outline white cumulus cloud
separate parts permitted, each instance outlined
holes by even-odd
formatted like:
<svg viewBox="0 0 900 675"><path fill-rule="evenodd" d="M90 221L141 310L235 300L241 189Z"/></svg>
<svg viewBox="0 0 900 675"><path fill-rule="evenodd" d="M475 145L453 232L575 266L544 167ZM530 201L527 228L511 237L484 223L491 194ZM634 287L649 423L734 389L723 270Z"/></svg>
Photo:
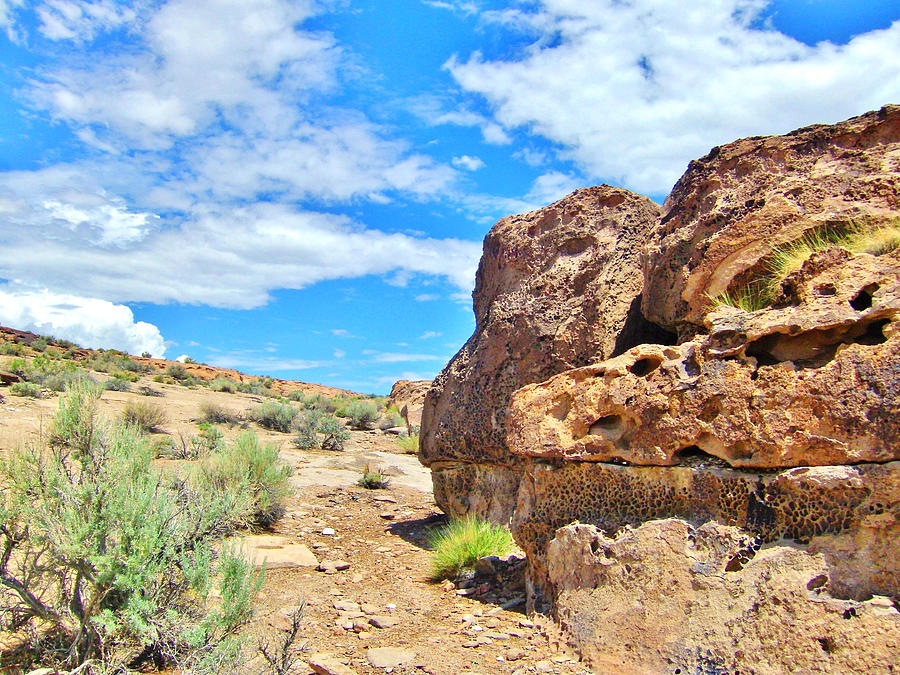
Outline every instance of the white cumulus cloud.
<svg viewBox="0 0 900 675"><path fill-rule="evenodd" d="M135 322L131 309L126 306L102 300L46 291L23 290L7 287L0 289L0 323L15 328L69 340L87 348L114 348L134 354L147 352L156 357L162 357L165 352L165 341L156 325L141 321Z"/></svg>
<svg viewBox="0 0 900 675"><path fill-rule="evenodd" d="M782 133L806 124L837 121L900 100L900 59L888 56L900 52L900 21L888 28L859 35L840 47L826 41L811 47L759 23L761 14L771 3L766 0L712 0L700 3L678 3L665 0L595 0L543 0L531 11L515 9L485 14L486 18L532 38L532 43L515 58L487 60L478 52L463 60L453 57L446 66L464 89L483 95L493 109L495 119L507 129L523 127L562 146L562 156L573 159L592 179L621 182L638 191L655 193L668 191L691 159L704 155L712 146L750 135Z"/></svg>

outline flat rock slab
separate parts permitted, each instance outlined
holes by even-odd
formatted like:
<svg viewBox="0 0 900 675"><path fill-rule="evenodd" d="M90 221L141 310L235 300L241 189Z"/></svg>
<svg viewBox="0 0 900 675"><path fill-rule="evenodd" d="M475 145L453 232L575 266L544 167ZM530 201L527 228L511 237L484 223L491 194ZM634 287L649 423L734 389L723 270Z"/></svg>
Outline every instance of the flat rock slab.
<svg viewBox="0 0 900 675"><path fill-rule="evenodd" d="M311 656L308 661L309 667L316 673L320 675L357 675L356 671L348 666L340 662L335 656L330 654L316 653Z"/></svg>
<svg viewBox="0 0 900 675"><path fill-rule="evenodd" d="M411 661L416 658L416 652L410 650L390 647L383 647L379 648L371 648L367 650L367 659L372 666L376 668L394 668Z"/></svg>
<svg viewBox="0 0 900 675"><path fill-rule="evenodd" d="M248 555L256 567L260 567L264 564L269 569L300 567L316 567L320 564L317 558L307 546L294 542L291 538L273 535L248 535L237 540L242 548Z"/></svg>

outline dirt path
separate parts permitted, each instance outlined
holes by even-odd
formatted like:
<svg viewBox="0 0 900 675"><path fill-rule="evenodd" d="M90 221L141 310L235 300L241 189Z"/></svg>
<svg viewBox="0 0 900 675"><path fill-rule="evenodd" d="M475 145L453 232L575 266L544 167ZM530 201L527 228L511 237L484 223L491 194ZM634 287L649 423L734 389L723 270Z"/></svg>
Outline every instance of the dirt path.
<svg viewBox="0 0 900 675"><path fill-rule="evenodd" d="M320 653L332 656L320 666L334 675L351 673L425 673L436 675L463 673L584 673L588 671L560 646L554 625L545 619L532 622L524 615L523 560L497 564L500 574L474 579L470 589L429 582L430 554L424 543L429 530L445 522L432 497L430 473L411 455L399 454L394 438L379 431L353 432L343 452L299 450L292 445L292 435L263 430L249 425L264 441L277 443L281 457L295 469L290 482L296 491L287 501L287 513L262 538L254 537L247 547L252 554L270 559L264 585L256 604L256 616L248 631L253 645L259 639L275 640L290 623L286 615L305 602L296 646L299 659L291 673L311 673ZM156 383L146 376L134 386L149 385L164 396L149 399L134 393L104 391L98 409L102 416L115 419L130 399L150 400L164 408L169 418L161 431L175 438L197 434L202 402L211 401L240 414L264 399L257 396L217 392ZM38 400L10 396L3 387L5 401L0 404L0 454L24 443L39 442L57 407L57 397ZM366 463L382 469L392 480L387 490L366 490L355 485ZM242 427L217 425L227 438L235 437ZM263 671L259 656L246 666L249 675ZM319 563L341 563L329 572L317 571Z"/></svg>

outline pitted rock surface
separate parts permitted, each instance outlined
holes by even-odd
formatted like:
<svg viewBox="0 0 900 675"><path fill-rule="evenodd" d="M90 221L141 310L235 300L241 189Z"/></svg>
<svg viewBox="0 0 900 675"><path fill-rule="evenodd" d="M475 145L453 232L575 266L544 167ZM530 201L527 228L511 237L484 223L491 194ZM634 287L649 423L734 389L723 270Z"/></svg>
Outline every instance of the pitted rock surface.
<svg viewBox="0 0 900 675"><path fill-rule="evenodd" d="M836 600L827 593L827 567L822 558L789 547L773 546L756 551L747 536L736 528L711 523L697 529L679 520L658 520L610 537L587 525L572 525L561 529L550 544L550 577L558 592L557 611L560 622L598 672L614 674L651 673L754 673L765 675L792 672L817 673L892 673L896 666L896 648L900 641L900 615L887 597L861 602Z"/></svg>
<svg viewBox="0 0 900 675"><path fill-rule="evenodd" d="M833 249L809 260L790 283L801 304L750 312L724 306L708 316L709 335L676 346L642 345L606 362L562 373L542 383L525 386L514 394L507 422L509 448L516 454L573 461L611 461L642 465L671 465L694 462L699 458L717 458L735 467L762 468L878 462L900 459L900 336L894 324L900 314L900 264L895 253L878 257Z"/></svg>
<svg viewBox="0 0 900 675"><path fill-rule="evenodd" d="M647 252L642 310L648 319L689 338L701 326L711 298L728 290L733 281L751 272L775 246L800 239L805 232L828 225L895 218L900 207L900 106L890 106L834 125L814 125L786 135L744 139L713 149L705 158L692 162L665 202L660 226Z"/></svg>
<svg viewBox="0 0 900 675"><path fill-rule="evenodd" d="M576 521L593 525L609 533L654 519L681 518L698 526L711 521L739 527L761 542L790 540L823 554L832 571L831 588L842 597L866 598L874 594L900 596L900 558L896 554L896 543L900 537L900 462L853 466L796 468L781 472L761 474L708 466L682 467L652 467L620 466L604 463L575 462L559 467L536 463L522 482L511 527L517 542L528 555L536 604L541 604L546 582L547 547L557 529Z"/></svg>
<svg viewBox="0 0 900 675"><path fill-rule="evenodd" d="M425 399L420 456L424 463L463 461L507 463L512 459L505 442L505 415L511 392L525 384L540 381L559 372L604 358L646 339L638 310L642 281L640 250L658 219L659 207L648 199L617 188L605 186L579 190L545 209L500 220L486 237L473 295L476 320L476 332L438 377ZM447 504L446 496L436 491L438 504Z"/></svg>

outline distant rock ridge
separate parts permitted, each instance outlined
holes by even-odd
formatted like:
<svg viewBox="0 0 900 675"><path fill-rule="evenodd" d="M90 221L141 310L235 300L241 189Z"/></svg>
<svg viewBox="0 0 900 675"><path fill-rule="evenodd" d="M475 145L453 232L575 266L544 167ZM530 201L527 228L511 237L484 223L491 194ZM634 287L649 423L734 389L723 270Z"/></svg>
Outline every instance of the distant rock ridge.
<svg viewBox="0 0 900 675"><path fill-rule="evenodd" d="M529 558L529 608L552 608L584 656L606 672L781 672L791 649L806 672L843 672L854 664L864 672L889 672L900 636L900 303L900 106L890 106L834 125L815 125L781 136L738 140L690 164L662 207L627 191L607 186L583 189L537 212L501 219L487 236L473 296L476 332L435 381L425 400L420 457L432 470L436 501L451 516L475 513L509 524ZM665 564L679 589L668 611L654 607L654 566ZM771 621L752 609L774 594L785 618ZM791 614L810 623L795 635L786 621ZM671 555L652 549L669 536ZM794 255L801 243L814 249L801 257ZM797 261L773 271L793 254Z"/></svg>

